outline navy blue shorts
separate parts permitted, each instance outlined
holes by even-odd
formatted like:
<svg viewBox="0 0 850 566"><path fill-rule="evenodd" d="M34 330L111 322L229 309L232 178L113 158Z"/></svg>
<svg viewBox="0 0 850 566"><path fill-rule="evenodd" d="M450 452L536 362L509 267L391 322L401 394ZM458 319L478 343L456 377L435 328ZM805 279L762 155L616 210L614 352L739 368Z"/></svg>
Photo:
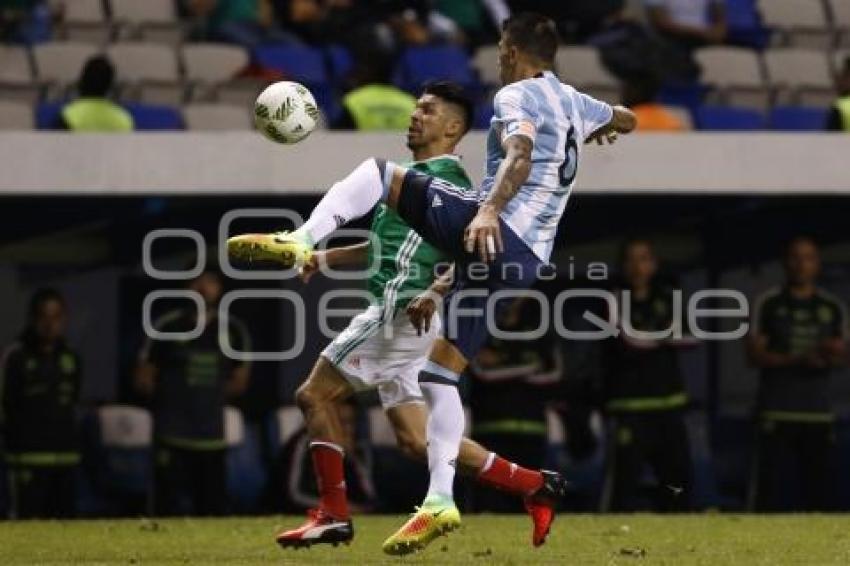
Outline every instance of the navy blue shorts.
<svg viewBox="0 0 850 566"><path fill-rule="evenodd" d="M477 196L464 189L437 178L410 170L404 179L397 207L398 214L427 241L455 260L455 284L444 302L442 327L444 336L461 351L468 361L473 359L488 337L488 323L493 323L484 315L471 314L467 311L487 313L488 301L494 300L494 293L503 291L504 298L494 301L491 312L496 317L524 290L531 288L543 271L549 269L513 231L504 221L500 220L504 252L496 254L495 261L485 264L481 263L477 254L470 254L465 251L463 237L465 230L478 211L479 203Z"/></svg>

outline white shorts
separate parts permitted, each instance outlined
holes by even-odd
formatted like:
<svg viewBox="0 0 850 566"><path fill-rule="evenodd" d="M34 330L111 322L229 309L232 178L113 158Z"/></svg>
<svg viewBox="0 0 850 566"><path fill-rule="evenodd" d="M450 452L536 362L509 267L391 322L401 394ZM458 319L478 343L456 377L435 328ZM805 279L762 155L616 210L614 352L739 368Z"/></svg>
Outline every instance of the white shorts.
<svg viewBox="0 0 850 566"><path fill-rule="evenodd" d="M347 328L338 335L321 353L346 379L357 390L377 388L382 405L385 409L409 402L424 402L418 381L418 373L427 360L432 345L440 330L440 318L435 314L429 331L419 336L404 311L399 311L389 323L382 322L383 308L372 306L353 318Z"/></svg>

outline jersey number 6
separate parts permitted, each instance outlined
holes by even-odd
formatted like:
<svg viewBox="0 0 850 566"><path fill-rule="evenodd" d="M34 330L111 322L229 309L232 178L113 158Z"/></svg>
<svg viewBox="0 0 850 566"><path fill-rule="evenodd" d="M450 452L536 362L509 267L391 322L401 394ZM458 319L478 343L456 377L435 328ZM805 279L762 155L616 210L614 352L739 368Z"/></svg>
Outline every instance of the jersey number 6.
<svg viewBox="0 0 850 566"><path fill-rule="evenodd" d="M559 182L562 187L569 187L575 178L577 171L577 156L578 152L577 143L575 136L575 128L571 125L568 132L565 150L565 157L563 162L559 169Z"/></svg>

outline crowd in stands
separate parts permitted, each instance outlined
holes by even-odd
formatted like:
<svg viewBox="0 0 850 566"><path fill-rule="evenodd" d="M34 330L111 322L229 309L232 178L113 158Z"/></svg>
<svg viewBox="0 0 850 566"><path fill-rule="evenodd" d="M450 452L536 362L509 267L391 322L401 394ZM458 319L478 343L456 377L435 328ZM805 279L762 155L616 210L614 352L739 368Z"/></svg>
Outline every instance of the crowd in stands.
<svg viewBox="0 0 850 566"><path fill-rule="evenodd" d="M540 11L556 20L564 42L557 61L562 80L608 101L623 101L639 108L641 130L846 130L849 123L847 78L850 55L850 10L843 0L574 0L566 3L537 0L166 0L10 0L0 10L0 129L54 128L63 103L81 93L77 85L83 67L90 58L104 55L115 68L115 83L108 95L122 103L140 129L250 129L250 109L254 96L266 83L285 78L300 81L312 89L323 111L326 127L398 129L397 121L357 120L351 90L378 85L367 94L371 103L385 100L391 111L402 103L404 92L415 95L427 79L449 79L461 83L477 97L476 128L487 128L491 114L491 96L497 84L495 43L501 21L515 11Z"/></svg>

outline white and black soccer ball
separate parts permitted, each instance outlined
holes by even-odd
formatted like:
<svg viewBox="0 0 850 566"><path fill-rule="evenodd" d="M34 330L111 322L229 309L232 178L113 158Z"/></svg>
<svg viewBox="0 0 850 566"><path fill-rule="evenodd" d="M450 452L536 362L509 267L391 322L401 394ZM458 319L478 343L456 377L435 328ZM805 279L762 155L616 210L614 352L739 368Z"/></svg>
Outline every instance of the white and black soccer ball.
<svg viewBox="0 0 850 566"><path fill-rule="evenodd" d="M315 128L319 119L319 110L315 100L310 90L298 83L289 81L281 81L270 85L258 96L254 109L255 124L258 130L266 137L275 142L287 144L294 144L306 138Z"/></svg>

